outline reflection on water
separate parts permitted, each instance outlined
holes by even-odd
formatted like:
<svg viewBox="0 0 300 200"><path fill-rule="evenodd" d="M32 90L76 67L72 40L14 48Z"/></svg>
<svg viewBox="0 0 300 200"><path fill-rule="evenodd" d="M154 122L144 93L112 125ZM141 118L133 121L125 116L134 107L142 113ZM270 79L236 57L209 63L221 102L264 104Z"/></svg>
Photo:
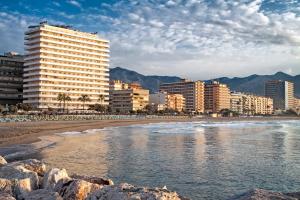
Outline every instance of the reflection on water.
<svg viewBox="0 0 300 200"><path fill-rule="evenodd" d="M177 191L181 194L194 199L226 199L237 194L256 187L281 191L294 191L300 189L300 121L273 121L271 122L229 122L219 123L197 122L167 123L132 126L92 131L90 134L68 135L54 147L44 150L42 154L47 162L54 166L64 167L73 172L85 174L110 177L116 182L127 182L138 185L153 186L162 186L166 185L169 189Z"/></svg>

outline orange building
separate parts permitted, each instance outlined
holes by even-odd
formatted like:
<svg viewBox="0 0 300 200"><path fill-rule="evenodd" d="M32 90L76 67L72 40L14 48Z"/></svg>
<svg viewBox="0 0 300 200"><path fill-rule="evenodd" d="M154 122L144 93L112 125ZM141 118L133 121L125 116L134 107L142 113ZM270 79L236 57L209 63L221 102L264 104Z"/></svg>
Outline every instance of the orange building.
<svg viewBox="0 0 300 200"><path fill-rule="evenodd" d="M224 84L220 84L220 83L216 81L212 81L211 83L205 84L205 90L204 94L205 104L205 111L209 113L217 113L221 111L223 109L230 109L230 97L231 97L230 93L230 89Z"/></svg>

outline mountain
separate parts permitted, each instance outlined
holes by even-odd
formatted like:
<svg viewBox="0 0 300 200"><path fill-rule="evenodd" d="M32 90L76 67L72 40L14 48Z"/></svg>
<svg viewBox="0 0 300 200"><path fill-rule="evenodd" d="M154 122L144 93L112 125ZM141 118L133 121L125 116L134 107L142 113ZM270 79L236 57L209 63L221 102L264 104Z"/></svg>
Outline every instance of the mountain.
<svg viewBox="0 0 300 200"><path fill-rule="evenodd" d="M124 68L118 67L110 69L110 79L113 80L121 80L124 82L128 83L133 82L137 82L141 84L141 86L145 88L150 90L150 93L154 93L154 92L158 91L160 83L164 83L177 82L181 80L181 78L180 77L172 76L146 76L130 70Z"/></svg>
<svg viewBox="0 0 300 200"><path fill-rule="evenodd" d="M232 91L237 91L251 93L259 95L264 95L264 85L266 81L271 80L281 80L290 81L294 83L295 91L296 96L300 96L300 75L292 76L282 72L278 72L272 75L258 75L256 74L245 77L236 77L232 78L224 77L213 79L228 85ZM149 89L151 93L158 91L159 84L164 83L176 82L181 80L181 77L171 76L146 76L138 73L134 71L129 70L119 67L110 69L110 80L121 80L124 82L139 82L144 88ZM210 81L209 79L205 81Z"/></svg>

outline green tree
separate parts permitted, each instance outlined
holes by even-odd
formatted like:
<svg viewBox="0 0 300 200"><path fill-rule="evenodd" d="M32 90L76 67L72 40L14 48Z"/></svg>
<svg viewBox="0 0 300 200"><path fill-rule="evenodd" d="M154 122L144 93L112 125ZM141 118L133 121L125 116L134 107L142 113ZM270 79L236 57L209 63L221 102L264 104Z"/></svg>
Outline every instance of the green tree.
<svg viewBox="0 0 300 200"><path fill-rule="evenodd" d="M23 103L19 103L18 102L17 107L19 110L28 111L32 110L32 105L31 104Z"/></svg>
<svg viewBox="0 0 300 200"><path fill-rule="evenodd" d="M63 113L65 111L66 103L67 102L71 101L71 97L65 93L59 93L57 97L57 99L60 103L60 109L61 107L62 102L63 104Z"/></svg>
<svg viewBox="0 0 300 200"><path fill-rule="evenodd" d="M105 100L105 95L101 94L100 93L98 100L102 105Z"/></svg>
<svg viewBox="0 0 300 200"><path fill-rule="evenodd" d="M84 111L84 107L86 102L90 102L92 100L87 96L89 95L84 94L82 95L80 95L82 96L77 99L83 103L83 105L82 103L83 109Z"/></svg>

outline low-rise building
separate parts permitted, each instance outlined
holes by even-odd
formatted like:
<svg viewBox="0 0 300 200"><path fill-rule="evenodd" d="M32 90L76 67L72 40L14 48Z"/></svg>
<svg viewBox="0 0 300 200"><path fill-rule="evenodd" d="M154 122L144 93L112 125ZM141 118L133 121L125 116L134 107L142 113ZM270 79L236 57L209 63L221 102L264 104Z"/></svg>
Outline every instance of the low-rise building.
<svg viewBox="0 0 300 200"><path fill-rule="evenodd" d="M205 112L210 113L219 113L221 110L226 109L230 109L230 90L227 86L226 84L222 84L216 81L212 81L210 82L205 84L204 99L205 108Z"/></svg>
<svg viewBox="0 0 300 200"><path fill-rule="evenodd" d="M3 54L5 55L0 56L0 104L5 105L11 105L19 103L21 103L23 99L22 97L23 87L23 77L22 79L23 73L24 57L14 52L10 52L8 53Z"/></svg>
<svg viewBox="0 0 300 200"><path fill-rule="evenodd" d="M231 110L240 114L254 115L259 114L264 115L268 115L273 113L273 99L266 97L249 94L239 93L232 92L231 95L230 104L230 108Z"/></svg>
<svg viewBox="0 0 300 200"><path fill-rule="evenodd" d="M168 109L174 110L180 112L181 112L185 110L185 99L182 94L169 94L166 92L157 92L159 93L151 94L150 95L149 100L149 104L154 106L155 107L157 111Z"/></svg>
<svg viewBox="0 0 300 200"><path fill-rule="evenodd" d="M127 113L133 111L135 111L144 110L149 103L149 90L143 89L135 83L136 84L130 85L132 84L128 84L128 89L126 85L126 84L122 85L126 87L122 87L118 89L114 90L110 90L110 106L113 112Z"/></svg>

